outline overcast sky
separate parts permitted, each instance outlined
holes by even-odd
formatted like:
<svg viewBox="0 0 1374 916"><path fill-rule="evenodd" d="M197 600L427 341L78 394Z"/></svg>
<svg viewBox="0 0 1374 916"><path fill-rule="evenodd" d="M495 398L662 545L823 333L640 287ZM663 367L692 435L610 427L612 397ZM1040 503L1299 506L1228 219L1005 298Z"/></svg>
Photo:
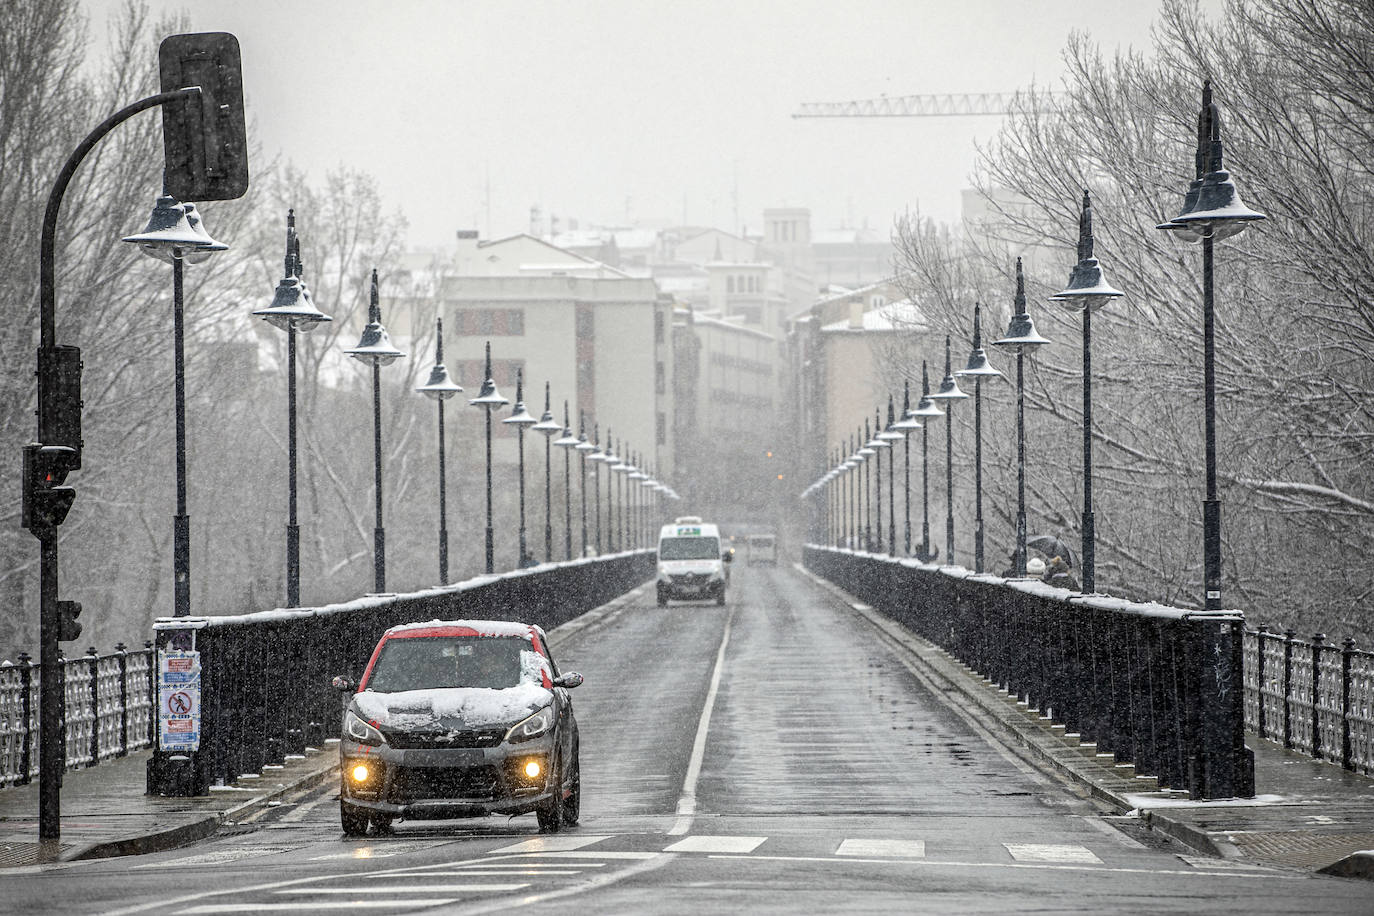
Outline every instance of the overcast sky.
<svg viewBox="0 0 1374 916"><path fill-rule="evenodd" d="M460 227L498 236L528 229L530 207L585 225L657 220L759 230L765 206L809 206L815 230L865 224L884 230L908 207L939 219L957 218L960 189L968 186L976 142L992 137L998 118L792 119L799 103L915 94L1011 91L1033 83L1058 89L1066 37L1079 28L1107 47L1147 48L1158 0L615 0L384 0L148 0L153 12L185 11L194 31L230 31L241 41L248 112L268 153L280 152L316 178L341 164L375 175L389 206L407 214L412 245L448 245ZM98 34L118 0L85 0Z"/></svg>

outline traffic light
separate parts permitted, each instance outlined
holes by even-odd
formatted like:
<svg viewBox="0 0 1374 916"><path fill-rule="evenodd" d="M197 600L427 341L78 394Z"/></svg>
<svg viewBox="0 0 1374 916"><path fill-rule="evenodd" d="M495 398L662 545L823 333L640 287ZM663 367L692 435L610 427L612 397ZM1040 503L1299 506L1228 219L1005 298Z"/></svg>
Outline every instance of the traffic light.
<svg viewBox="0 0 1374 916"><path fill-rule="evenodd" d="M164 192L184 202L242 198L248 187L247 145L240 52L236 37L225 31L176 35L166 38L159 47L160 86L163 92L198 86L201 92L162 106L164 145Z"/></svg>
<svg viewBox="0 0 1374 916"><path fill-rule="evenodd" d="M82 625L78 619L83 609L79 602L67 600L58 600L57 604L58 622L58 641L71 641L79 638L82 631Z"/></svg>
<svg viewBox="0 0 1374 916"><path fill-rule="evenodd" d="M79 459L78 450L65 446L47 446L31 443L23 447L23 470L21 512L21 525L40 538L51 536L64 520L74 499L75 489L61 485Z"/></svg>
<svg viewBox="0 0 1374 916"><path fill-rule="evenodd" d="M65 446L75 450L75 456L67 470L80 469L82 444L81 431L81 383L82 365L80 349L74 346L58 345L50 348L40 349L38 364L39 388L39 440L48 446Z"/></svg>

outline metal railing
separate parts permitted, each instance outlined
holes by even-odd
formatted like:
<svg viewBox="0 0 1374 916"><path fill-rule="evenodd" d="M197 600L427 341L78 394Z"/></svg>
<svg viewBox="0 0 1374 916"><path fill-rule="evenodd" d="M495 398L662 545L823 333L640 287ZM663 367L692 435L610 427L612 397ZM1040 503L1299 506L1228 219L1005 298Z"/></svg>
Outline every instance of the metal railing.
<svg viewBox="0 0 1374 916"><path fill-rule="evenodd" d="M1244 617L1238 612L1194 612L1097 596L1083 596L1035 582L972 574L962 569L924 566L914 561L813 545L804 549L805 566L940 647L1051 720L1119 762L1132 762L1138 774L1155 776L1162 787L1186 788L1193 798L1249 797L1254 795L1253 755L1244 745L1243 660Z"/></svg>
<svg viewBox="0 0 1374 916"><path fill-rule="evenodd" d="M390 626L433 619L482 619L517 620L552 629L634 588L654 575L654 550L636 550L608 556L539 566L405 595L377 595L326 607L276 610L236 616L161 618L155 626L158 646L189 646L190 632L200 656L201 735L199 750L186 754L155 753L149 772L148 792L167 795L204 795L212 783L229 784L242 774L261 772L264 766L283 764L287 754L303 754L308 747L320 748L327 737L337 735L342 713L343 696L330 686L333 675L360 676L380 635Z"/></svg>
<svg viewBox="0 0 1374 916"><path fill-rule="evenodd" d="M94 646L83 656L61 659L65 697L65 765L67 769L91 766L151 746L153 737L152 668L152 641L141 649L129 650L119 643L112 654L98 655ZM38 773L40 668L26 653L20 653L17 663L0 662L0 788L29 783Z"/></svg>
<svg viewBox="0 0 1374 916"><path fill-rule="evenodd" d="M1297 639L1294 630L1276 633L1262 626L1245 632L1245 719L1247 727L1260 736L1368 776L1374 771L1374 653L1355 648L1353 639L1347 638L1342 645L1328 644L1320 633L1308 641Z"/></svg>

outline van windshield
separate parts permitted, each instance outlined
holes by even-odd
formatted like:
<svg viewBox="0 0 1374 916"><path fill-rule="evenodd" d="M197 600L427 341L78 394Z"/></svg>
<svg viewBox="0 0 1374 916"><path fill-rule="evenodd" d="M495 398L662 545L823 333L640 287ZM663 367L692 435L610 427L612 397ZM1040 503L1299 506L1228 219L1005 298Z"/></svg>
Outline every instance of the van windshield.
<svg viewBox="0 0 1374 916"><path fill-rule="evenodd" d="M718 538L713 537L667 537L659 541L659 560L685 560L720 559L720 550Z"/></svg>

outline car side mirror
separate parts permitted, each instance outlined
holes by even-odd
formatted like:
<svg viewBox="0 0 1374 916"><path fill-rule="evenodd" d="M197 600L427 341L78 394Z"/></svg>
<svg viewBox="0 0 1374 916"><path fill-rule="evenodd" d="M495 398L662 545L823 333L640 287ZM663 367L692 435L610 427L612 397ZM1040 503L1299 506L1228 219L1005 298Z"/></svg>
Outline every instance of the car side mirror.
<svg viewBox="0 0 1374 916"><path fill-rule="evenodd" d="M352 678L345 675L334 676L331 682L334 689L343 692L350 692L356 690L357 684Z"/></svg>
<svg viewBox="0 0 1374 916"><path fill-rule="evenodd" d="M561 675L552 682L554 686L569 689L575 688L583 684L584 680L583 676L575 672L571 672Z"/></svg>

